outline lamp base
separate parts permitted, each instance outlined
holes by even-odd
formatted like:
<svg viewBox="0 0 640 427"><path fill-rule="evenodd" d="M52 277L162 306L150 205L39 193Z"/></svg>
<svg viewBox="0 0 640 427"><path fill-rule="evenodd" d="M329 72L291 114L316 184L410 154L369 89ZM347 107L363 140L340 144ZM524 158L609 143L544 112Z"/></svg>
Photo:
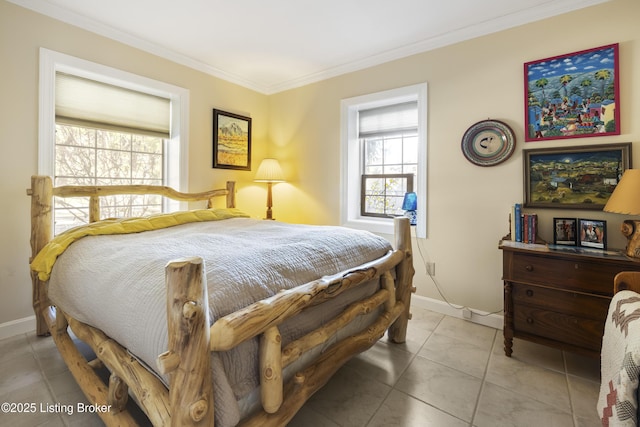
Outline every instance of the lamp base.
<svg viewBox="0 0 640 427"><path fill-rule="evenodd" d="M275 218L273 218L272 210L271 207L269 207L266 212L266 217L262 219L267 220L275 220Z"/></svg>
<svg viewBox="0 0 640 427"><path fill-rule="evenodd" d="M409 218L411 227L412 226L415 226L417 223L417 211L413 210L406 210L404 216L408 218Z"/></svg>
<svg viewBox="0 0 640 427"><path fill-rule="evenodd" d="M640 220L625 220L621 226L621 230L623 235L627 237L628 240L626 250L625 252L627 256L640 259Z"/></svg>
<svg viewBox="0 0 640 427"><path fill-rule="evenodd" d="M267 207L266 216L265 220L275 220L275 218L273 218L272 209L273 204L272 201L272 182L268 182L267 185L268 190L267 195Z"/></svg>

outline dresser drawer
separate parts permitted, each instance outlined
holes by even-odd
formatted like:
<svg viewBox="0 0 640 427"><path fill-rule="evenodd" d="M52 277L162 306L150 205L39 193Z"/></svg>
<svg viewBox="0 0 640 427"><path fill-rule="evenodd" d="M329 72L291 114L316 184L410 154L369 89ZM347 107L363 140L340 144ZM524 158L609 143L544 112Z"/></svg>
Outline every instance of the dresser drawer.
<svg viewBox="0 0 640 427"><path fill-rule="evenodd" d="M547 310L535 307L514 304L514 328L515 332L523 332L542 337L563 343L577 346L592 351L599 352L601 347L602 338L604 331L604 324L603 320L587 319L562 313Z"/></svg>
<svg viewBox="0 0 640 427"><path fill-rule="evenodd" d="M499 245L503 252L504 306L504 350L507 357L513 354L513 338L520 338L593 357L599 358L604 327L613 291L613 281L616 274L623 271L640 271L640 261L629 258L621 253L602 251L560 250L542 245L529 245L516 242L504 241Z"/></svg>
<svg viewBox="0 0 640 427"><path fill-rule="evenodd" d="M541 286L527 285L513 282L511 291L514 304L519 304L538 307L551 311L562 312L573 316L582 317L604 322L608 312L608 308L611 298L597 295L590 295L572 291L553 289Z"/></svg>
<svg viewBox="0 0 640 427"><path fill-rule="evenodd" d="M613 296L613 279L617 273L624 270L624 266L613 263L612 264L591 262L588 258L579 260L545 257L518 253L513 255L511 265L505 265L505 275L504 280L528 283L551 285L566 289L571 289L608 296Z"/></svg>

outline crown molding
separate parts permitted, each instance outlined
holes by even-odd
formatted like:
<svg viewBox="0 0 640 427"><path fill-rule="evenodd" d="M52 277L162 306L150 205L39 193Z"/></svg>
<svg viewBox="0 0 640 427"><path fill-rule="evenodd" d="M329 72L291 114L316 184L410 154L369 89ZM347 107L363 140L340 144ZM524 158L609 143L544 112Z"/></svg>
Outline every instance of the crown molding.
<svg viewBox="0 0 640 427"><path fill-rule="evenodd" d="M442 34L405 46L365 58L353 61L315 73L265 88L264 93L272 94L314 83L341 75L371 67L461 42L552 17L584 8L611 1L612 0L566 0L564 1L551 1L542 6L523 10L470 26L452 30Z"/></svg>
<svg viewBox="0 0 640 427"><path fill-rule="evenodd" d="M299 87L410 56L504 30L606 2L612 0L551 0L541 5L501 16L481 23L457 29L408 45L372 56L362 58L322 70L315 73L285 81L272 85L262 84L228 72L154 43L108 26L96 21L41 0L6 0L12 3L30 10L122 43L243 87L268 95Z"/></svg>

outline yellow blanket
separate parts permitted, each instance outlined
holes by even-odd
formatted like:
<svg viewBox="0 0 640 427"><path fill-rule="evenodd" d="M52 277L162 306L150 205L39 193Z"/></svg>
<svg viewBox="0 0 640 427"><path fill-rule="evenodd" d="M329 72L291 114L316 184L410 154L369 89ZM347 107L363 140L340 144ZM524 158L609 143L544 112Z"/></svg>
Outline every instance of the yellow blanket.
<svg viewBox="0 0 640 427"><path fill-rule="evenodd" d="M213 221L241 217L250 217L237 209L203 209L201 210L184 211L166 214L160 214L142 218L131 218L104 220L68 230L60 234L50 241L37 255L31 263L31 269L37 273L40 280L44 281L48 280L52 269L57 257L63 253L67 247L77 240L87 236L118 234L127 234L159 229L194 222Z"/></svg>

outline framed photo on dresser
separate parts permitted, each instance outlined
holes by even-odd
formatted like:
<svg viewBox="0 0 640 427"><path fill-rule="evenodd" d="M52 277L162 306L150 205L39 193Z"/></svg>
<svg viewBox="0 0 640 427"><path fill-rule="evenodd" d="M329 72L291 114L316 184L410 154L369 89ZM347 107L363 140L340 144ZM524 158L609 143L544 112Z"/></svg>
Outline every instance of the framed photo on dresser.
<svg viewBox="0 0 640 427"><path fill-rule="evenodd" d="M605 250L607 249L606 238L606 221L602 220L584 219L578 219L578 229L580 233L579 244L580 246L585 247Z"/></svg>
<svg viewBox="0 0 640 427"><path fill-rule="evenodd" d="M554 245L573 246L577 246L577 220L574 218L554 218Z"/></svg>

